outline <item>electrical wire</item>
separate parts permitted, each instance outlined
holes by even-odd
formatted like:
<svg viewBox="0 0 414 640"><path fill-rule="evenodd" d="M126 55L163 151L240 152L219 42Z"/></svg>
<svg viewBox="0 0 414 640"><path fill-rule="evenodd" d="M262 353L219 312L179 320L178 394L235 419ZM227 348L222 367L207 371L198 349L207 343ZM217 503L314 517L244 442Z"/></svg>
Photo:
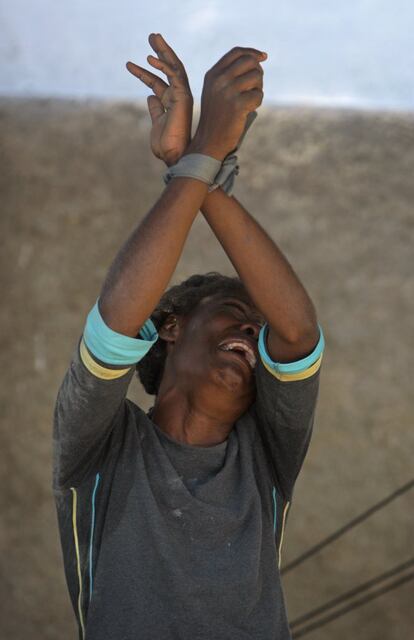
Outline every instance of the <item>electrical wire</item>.
<svg viewBox="0 0 414 640"><path fill-rule="evenodd" d="M365 511L341 527L333 533L286 565L281 571L282 576L298 566L306 560L323 549L325 547L333 542L343 535L348 531L365 520L376 512L383 508L395 499L414 487L414 479L413 479L382 500L375 504Z"/></svg>
<svg viewBox="0 0 414 640"><path fill-rule="evenodd" d="M304 614L293 620L290 624L291 629L300 626L304 623L335 607L345 601L363 592L392 577L393 577L414 565L414 556L405 562L393 568L346 592L328 601L322 605Z"/></svg>
<svg viewBox="0 0 414 640"><path fill-rule="evenodd" d="M301 638L315 630L355 609L380 596L392 590L397 588L414 579L414 571L379 589L351 604L346 606L331 614L322 618L317 621L306 626L293 633L292 638L294 640Z"/></svg>

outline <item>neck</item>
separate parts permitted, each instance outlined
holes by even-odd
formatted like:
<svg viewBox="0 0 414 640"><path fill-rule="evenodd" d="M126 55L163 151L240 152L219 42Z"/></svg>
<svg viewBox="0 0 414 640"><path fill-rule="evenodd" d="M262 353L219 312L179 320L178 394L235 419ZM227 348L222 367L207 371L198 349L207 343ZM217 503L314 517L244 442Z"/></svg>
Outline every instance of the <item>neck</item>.
<svg viewBox="0 0 414 640"><path fill-rule="evenodd" d="M239 416L234 414L234 409L230 411L223 411L223 408L210 408L206 409L200 399L196 399L193 395L185 394L176 387L172 387L167 391L160 390L154 405L151 416L152 421L168 435L179 442L206 447L218 444L226 440L235 422Z"/></svg>

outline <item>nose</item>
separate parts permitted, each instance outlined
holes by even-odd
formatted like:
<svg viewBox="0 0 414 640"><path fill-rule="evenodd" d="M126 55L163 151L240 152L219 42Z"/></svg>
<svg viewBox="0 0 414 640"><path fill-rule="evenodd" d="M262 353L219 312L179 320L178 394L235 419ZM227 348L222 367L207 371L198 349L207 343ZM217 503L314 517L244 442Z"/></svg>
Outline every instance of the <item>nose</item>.
<svg viewBox="0 0 414 640"><path fill-rule="evenodd" d="M241 325L240 329L248 335L253 336L257 341L259 336L260 328L257 324L258 323L250 322L246 322Z"/></svg>

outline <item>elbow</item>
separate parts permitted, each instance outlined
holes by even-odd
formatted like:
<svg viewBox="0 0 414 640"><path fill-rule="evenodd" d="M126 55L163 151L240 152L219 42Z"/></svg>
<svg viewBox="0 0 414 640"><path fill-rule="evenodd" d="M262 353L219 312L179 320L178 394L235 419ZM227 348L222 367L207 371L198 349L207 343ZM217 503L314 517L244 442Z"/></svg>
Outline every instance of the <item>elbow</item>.
<svg viewBox="0 0 414 640"><path fill-rule="evenodd" d="M311 300L309 300L309 304L306 315L304 317L299 337L302 340L307 340L311 342L316 340L317 343L320 333L316 311L316 310Z"/></svg>
<svg viewBox="0 0 414 640"><path fill-rule="evenodd" d="M289 343L298 345L309 346L316 345L320 337L320 330L315 312L309 316L307 320L295 327L292 327L288 339Z"/></svg>

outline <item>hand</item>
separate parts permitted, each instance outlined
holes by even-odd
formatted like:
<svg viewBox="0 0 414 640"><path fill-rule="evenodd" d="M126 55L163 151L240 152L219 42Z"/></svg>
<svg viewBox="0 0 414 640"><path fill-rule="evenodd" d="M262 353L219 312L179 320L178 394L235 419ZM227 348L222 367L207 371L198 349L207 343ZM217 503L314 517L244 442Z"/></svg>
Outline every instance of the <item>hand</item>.
<svg viewBox="0 0 414 640"><path fill-rule="evenodd" d="M193 109L193 98L184 66L173 50L160 34L150 33L148 40L150 45L157 54L158 58L151 55L147 57L148 63L160 70L168 77L169 85L156 75L134 63L128 61L126 66L129 71L152 89L155 95L148 96L147 102L152 124L150 139L151 149L156 157L161 159L169 166L175 164L183 154L191 139L191 133Z"/></svg>
<svg viewBox="0 0 414 640"><path fill-rule="evenodd" d="M206 73L202 92L200 120L194 137L186 153L195 152L204 153L222 161L227 154L235 150L244 130L248 113L257 109L263 101L263 70L259 62L264 60L268 55L252 48L235 47L226 54Z"/></svg>

